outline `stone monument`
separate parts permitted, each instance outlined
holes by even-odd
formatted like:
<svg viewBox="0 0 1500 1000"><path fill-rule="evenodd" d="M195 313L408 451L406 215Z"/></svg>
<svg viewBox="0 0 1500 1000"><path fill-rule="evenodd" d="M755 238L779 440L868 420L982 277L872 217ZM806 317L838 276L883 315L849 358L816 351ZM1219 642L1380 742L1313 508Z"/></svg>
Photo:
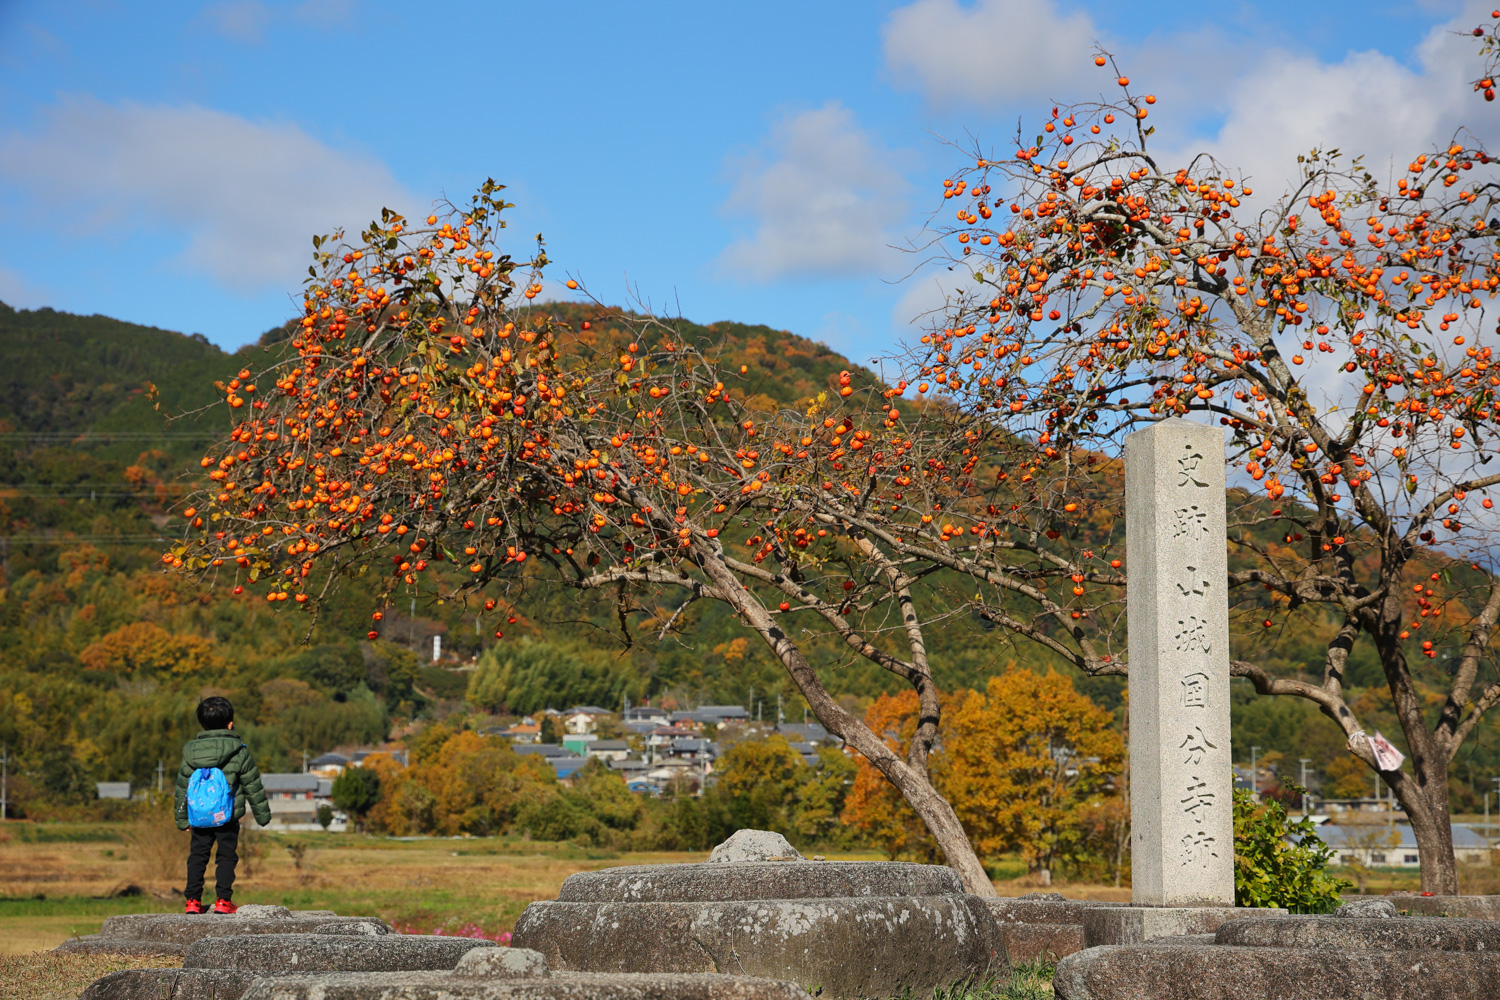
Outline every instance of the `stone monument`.
<svg viewBox="0 0 1500 1000"><path fill-rule="evenodd" d="M1133 904L1152 906L1233 906L1233 847L1224 450L1222 432L1209 426L1172 418L1130 435L1125 442L1128 640Z"/></svg>

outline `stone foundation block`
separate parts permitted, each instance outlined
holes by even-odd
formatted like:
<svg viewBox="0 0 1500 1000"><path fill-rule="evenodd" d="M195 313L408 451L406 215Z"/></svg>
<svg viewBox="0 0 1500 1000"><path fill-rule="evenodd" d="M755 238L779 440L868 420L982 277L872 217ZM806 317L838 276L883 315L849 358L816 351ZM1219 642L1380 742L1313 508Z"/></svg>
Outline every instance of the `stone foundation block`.
<svg viewBox="0 0 1500 1000"><path fill-rule="evenodd" d="M1081 924L1056 924L1000 924L998 931L1001 951L1011 964L1026 964L1042 959L1053 961L1082 950L1086 947L1084 930Z"/></svg>
<svg viewBox="0 0 1500 1000"><path fill-rule="evenodd" d="M1226 921L1249 916L1272 916L1284 914L1284 910L1277 908L1252 909L1229 907L1160 907L1123 906L1086 909L1082 917L1086 943L1089 948L1105 945L1127 945L1176 936L1215 933Z"/></svg>
<svg viewBox="0 0 1500 1000"><path fill-rule="evenodd" d="M719 973L791 980L828 998L929 994L934 987L1005 967L995 922L983 900L963 893L957 874L944 866L867 862L810 862L793 860L629 867L569 876L556 900L531 904L515 926L513 944L541 952L554 972Z"/></svg>
<svg viewBox="0 0 1500 1000"><path fill-rule="evenodd" d="M306 934L206 937L185 947L184 968L246 971L262 973L373 972L452 970L466 953L479 948L495 948L491 941L432 935L389 935L369 936Z"/></svg>
<svg viewBox="0 0 1500 1000"><path fill-rule="evenodd" d="M793 983L724 975L682 974L556 974L546 978L520 979L493 979L424 973L385 973L381 974L339 974L308 977L259 979L243 996L242 1000L807 1000L807 994Z"/></svg>
<svg viewBox="0 0 1500 1000"><path fill-rule="evenodd" d="M1228 921L1217 930L1215 941L1222 945L1291 948L1374 950L1500 951L1500 922L1461 918L1422 917L1348 918L1333 916L1286 916L1276 919L1245 919Z"/></svg>
<svg viewBox="0 0 1500 1000"><path fill-rule="evenodd" d="M1494 984L1500 980L1500 954L1484 952L1393 951L1200 946L1157 943L1116 947L1093 947L1063 959L1057 966L1052 989L1061 1000L1344 1000L1452 1000L1492 996Z"/></svg>
<svg viewBox="0 0 1500 1000"><path fill-rule="evenodd" d="M789 979L829 997L897 996L907 990L925 996L936 986L982 974L1006 963L1003 955L995 959L996 928L982 901L971 896L905 896L695 903L533 903L515 926L513 944L542 952L552 970L632 972L710 972Z"/></svg>
<svg viewBox="0 0 1500 1000"><path fill-rule="evenodd" d="M1416 915L1439 917L1456 917L1493 920L1500 920L1500 896L1459 895L1455 896L1429 896L1394 894L1386 898L1401 912Z"/></svg>

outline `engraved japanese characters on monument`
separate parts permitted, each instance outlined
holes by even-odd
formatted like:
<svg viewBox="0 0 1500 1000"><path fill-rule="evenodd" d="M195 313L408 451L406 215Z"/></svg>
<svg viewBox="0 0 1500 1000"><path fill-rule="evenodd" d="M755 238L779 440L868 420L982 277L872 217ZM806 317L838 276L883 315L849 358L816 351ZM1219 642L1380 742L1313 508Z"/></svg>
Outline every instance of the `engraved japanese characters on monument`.
<svg viewBox="0 0 1500 1000"><path fill-rule="evenodd" d="M1125 442L1133 867L1133 901L1140 906L1233 905L1232 777L1229 734L1227 566L1225 548L1225 489L1222 433L1209 426L1172 418L1130 435Z"/></svg>

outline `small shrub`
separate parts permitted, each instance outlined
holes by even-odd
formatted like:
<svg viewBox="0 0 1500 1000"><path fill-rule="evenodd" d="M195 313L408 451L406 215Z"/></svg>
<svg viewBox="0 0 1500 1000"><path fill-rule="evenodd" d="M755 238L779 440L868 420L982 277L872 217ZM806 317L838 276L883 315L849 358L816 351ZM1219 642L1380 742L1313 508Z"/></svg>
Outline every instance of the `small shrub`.
<svg viewBox="0 0 1500 1000"><path fill-rule="evenodd" d="M1293 913L1329 913L1340 904L1339 894L1352 887L1350 882L1331 876L1325 870L1335 852L1317 837L1314 824L1309 820L1290 821L1283 803L1270 799L1257 805L1247 791L1234 791L1235 875L1235 904L1244 907L1283 907Z"/></svg>

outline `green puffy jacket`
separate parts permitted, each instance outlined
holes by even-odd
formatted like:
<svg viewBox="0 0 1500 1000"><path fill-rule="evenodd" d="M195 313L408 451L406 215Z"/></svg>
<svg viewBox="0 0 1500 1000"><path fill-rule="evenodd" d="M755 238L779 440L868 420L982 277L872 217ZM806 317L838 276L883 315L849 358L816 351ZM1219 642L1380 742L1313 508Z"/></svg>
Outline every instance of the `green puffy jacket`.
<svg viewBox="0 0 1500 1000"><path fill-rule="evenodd" d="M191 776L196 769L217 767L222 770L235 797L233 819L238 820L243 816L248 803L257 822L264 827L270 822L271 814L259 771L247 747L237 734L228 729L203 731L184 745L181 763L176 781L175 806L176 823L180 830L188 830L187 792Z"/></svg>

